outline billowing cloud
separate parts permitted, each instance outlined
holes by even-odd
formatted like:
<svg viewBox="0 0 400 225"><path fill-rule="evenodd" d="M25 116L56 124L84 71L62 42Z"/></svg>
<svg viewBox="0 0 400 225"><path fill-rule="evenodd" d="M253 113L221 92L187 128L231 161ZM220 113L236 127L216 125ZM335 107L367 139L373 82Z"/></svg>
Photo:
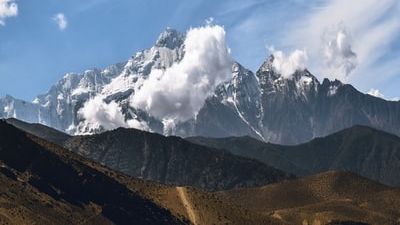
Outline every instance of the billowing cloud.
<svg viewBox="0 0 400 225"><path fill-rule="evenodd" d="M346 80L347 76L356 68L357 64L357 57L356 53L352 49L352 41L350 36L342 24L334 27L326 30L322 36L322 51L325 63L328 68L337 76L342 80Z"/></svg>
<svg viewBox="0 0 400 225"><path fill-rule="evenodd" d="M134 119L125 120L121 107L117 103L113 101L106 103L101 95L87 101L84 105L78 112L79 116L85 120L80 125L88 132L95 130L99 130L103 129L107 130L111 130L119 127L134 128L145 130L148 130L148 126L146 124Z"/></svg>
<svg viewBox="0 0 400 225"><path fill-rule="evenodd" d="M16 2L15 4L15 0L0 0L0 25L5 25L5 19L9 17L17 16L18 14L18 6Z"/></svg>
<svg viewBox="0 0 400 225"><path fill-rule="evenodd" d="M153 70L143 85L133 97L131 103L133 107L144 110L153 116L161 120L170 127L175 123L185 121L195 116L204 104L205 100L214 90L218 84L230 78L232 61L226 44L224 27L216 25L206 25L205 27L193 28L188 31L184 42L185 50L185 54L181 61L164 70Z"/></svg>
<svg viewBox="0 0 400 225"><path fill-rule="evenodd" d="M56 23L57 24L59 29L62 31L66 29L68 25L68 23L67 19L63 13L60 13L56 14L53 18L53 19Z"/></svg>
<svg viewBox="0 0 400 225"><path fill-rule="evenodd" d="M384 99L390 101L400 101L400 97L386 98L380 91L380 90L372 88L366 93L372 96Z"/></svg>
<svg viewBox="0 0 400 225"><path fill-rule="evenodd" d="M384 98L384 95L377 89L372 88L368 91L367 95L368 94L372 96L380 98Z"/></svg>
<svg viewBox="0 0 400 225"><path fill-rule="evenodd" d="M307 62L308 58L307 54L305 50L296 50L292 52L288 55L286 55L282 51L276 50L272 47L273 48L269 48L269 50L272 54L274 56L274 60L272 65L275 71L280 74L285 78L290 78L296 71L297 70L304 70L306 67Z"/></svg>

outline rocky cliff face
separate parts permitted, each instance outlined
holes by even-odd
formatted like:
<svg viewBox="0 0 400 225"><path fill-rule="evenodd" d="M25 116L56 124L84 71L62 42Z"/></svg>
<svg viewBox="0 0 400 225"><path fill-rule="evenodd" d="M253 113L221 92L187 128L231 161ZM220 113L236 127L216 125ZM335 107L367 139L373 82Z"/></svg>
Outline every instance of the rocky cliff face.
<svg viewBox="0 0 400 225"><path fill-rule="evenodd" d="M315 137L325 136L334 132L356 125L364 125L381 129L399 135L400 131L396 128L400 125L399 117L400 115L400 106L399 102L386 101L382 99L361 93L349 84L344 84L337 80L333 81L326 79L323 80L322 85L308 70L300 71L296 71L292 78L288 79L283 78L272 69L271 62L272 58L261 67L257 73L260 83L263 112L264 112L262 121L263 127L263 134L267 141L285 144L296 144L308 141Z"/></svg>
<svg viewBox="0 0 400 225"><path fill-rule="evenodd" d="M249 134L261 139L265 138L260 131L261 126L260 119L262 115L262 109L260 97L260 91L257 79L252 72L248 70L238 63L234 63L232 67L232 80L221 84L216 88L215 93L206 100L202 108L195 119L189 123L185 123L179 126L179 130L185 131L177 134L184 136L191 136L195 135L216 137L235 136L240 136L245 134Z"/></svg>
<svg viewBox="0 0 400 225"><path fill-rule="evenodd" d="M189 136L205 136L218 137L250 135L261 140L284 144L295 144L308 141L315 137L326 135L357 124L370 126L400 135L400 102L389 101L363 94L350 85L325 79L321 84L308 70L297 71L289 78L285 78L275 71L272 65L274 57L269 57L255 74L238 63L232 63L232 79L219 85L213 95L209 96L196 117L175 125L176 129L167 133L162 121L152 117L145 111L133 108L129 102L153 70L163 70L180 61L184 55L184 35L172 29L167 29L161 34L153 47L137 53L128 61L110 66L104 70L92 69L80 74L71 73L66 75L44 95L40 95L31 103L16 99L9 96L0 99L0 117L13 117L30 122L41 123L71 134L89 134L102 132L110 128L99 125L85 119L78 113L85 104L96 99L105 104L115 103L125 120L135 119L136 123L135 127L151 131L170 135Z"/></svg>
<svg viewBox="0 0 400 225"><path fill-rule="evenodd" d="M199 113L193 126L193 132L189 134L195 136L221 137L249 135L261 140L281 144L296 144L306 142L316 137L324 136L355 125L364 125L373 127L399 135L400 115L400 102L388 101L361 93L349 84L344 84L338 80L332 81L325 78L321 84L308 70L297 71L289 78L285 78L276 73L272 65L274 59L272 55L257 71L256 76L236 63L233 67L233 75L232 80L219 86L214 95L207 99L203 108Z"/></svg>

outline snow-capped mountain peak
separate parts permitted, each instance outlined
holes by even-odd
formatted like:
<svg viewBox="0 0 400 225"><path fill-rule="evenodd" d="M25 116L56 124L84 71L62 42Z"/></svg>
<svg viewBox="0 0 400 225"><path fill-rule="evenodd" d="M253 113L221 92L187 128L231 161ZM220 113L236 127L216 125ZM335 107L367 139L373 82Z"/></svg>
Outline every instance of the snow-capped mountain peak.
<svg viewBox="0 0 400 225"><path fill-rule="evenodd" d="M181 33L174 29L168 27L167 29L160 34L156 42L155 46L158 47L165 47L171 49L179 48L183 43L185 38L185 34Z"/></svg>
<svg viewBox="0 0 400 225"><path fill-rule="evenodd" d="M266 58L266 59L261 66L258 71L261 72L272 72L274 71L273 64L274 59L275 59L273 55L271 54L270 56ZM278 75L280 74L275 74Z"/></svg>
<svg viewBox="0 0 400 225"><path fill-rule="evenodd" d="M318 79L314 76L306 69L299 69L295 71L292 75L288 77L284 77L275 69L273 64L275 59L273 55L270 55L264 62L260 68L257 72L257 77L259 81L262 94L273 94L278 92L282 93L286 93L286 95L293 95L296 97L307 99L310 95L314 95L318 90L319 83Z"/></svg>
<svg viewBox="0 0 400 225"><path fill-rule="evenodd" d="M185 122L174 123L173 135L188 136L210 136L217 137L250 135L259 139L276 143L293 144L309 140L314 137L324 135L357 124L370 125L393 133L400 134L396 127L400 126L400 102L389 102L363 95L350 85L344 84L337 80L333 81L325 80L321 83L306 69L298 69L288 76L278 73L273 64L275 57L270 55L255 74L236 62L232 64L232 79L217 85L214 93L206 99L203 106L194 117ZM93 69L78 73L68 73L45 94L38 96L32 103L16 99L10 96L0 98L0 117L13 117L30 122L41 123L72 134L93 133L115 128L120 126L133 127L161 133L167 130L164 122L151 116L145 109L141 110L132 106L131 101L143 84L153 73L161 74L176 63L182 62L185 52L185 35L169 28L160 34L154 46L138 52L125 62L114 64L102 70ZM104 121L109 124L102 124L97 121Z"/></svg>

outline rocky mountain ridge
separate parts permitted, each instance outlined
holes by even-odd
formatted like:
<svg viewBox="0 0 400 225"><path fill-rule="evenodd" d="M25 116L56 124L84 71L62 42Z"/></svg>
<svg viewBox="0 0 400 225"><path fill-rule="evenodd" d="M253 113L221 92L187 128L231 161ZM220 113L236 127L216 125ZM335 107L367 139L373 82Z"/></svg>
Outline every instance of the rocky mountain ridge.
<svg viewBox="0 0 400 225"><path fill-rule="evenodd" d="M180 61L185 53L184 43L185 35L169 28L161 34L153 47L139 52L127 61L110 66L103 70L93 69L80 74L72 73L67 74L44 95L40 95L32 102L22 101L9 96L0 99L0 117L8 118L13 117L29 122L41 123L71 134L86 134L97 133L120 126L137 128L168 135L221 137L250 135L261 140L282 144L296 144L308 141L316 137L323 136L354 125L366 125L400 135L400 102L388 101L361 93L349 84L345 84L337 80L333 81L326 79L321 83L307 70L297 71L289 78L283 78L273 67L274 56L269 57L255 74L235 61L232 66L232 79L219 85L213 95L209 96L195 118L176 124L175 129L167 133L163 122L151 116L145 111L132 107L130 101L152 70L163 70ZM125 121L134 120L135 124L114 123L109 127L84 119L80 111L86 103L95 100L107 105L112 104L117 107Z"/></svg>

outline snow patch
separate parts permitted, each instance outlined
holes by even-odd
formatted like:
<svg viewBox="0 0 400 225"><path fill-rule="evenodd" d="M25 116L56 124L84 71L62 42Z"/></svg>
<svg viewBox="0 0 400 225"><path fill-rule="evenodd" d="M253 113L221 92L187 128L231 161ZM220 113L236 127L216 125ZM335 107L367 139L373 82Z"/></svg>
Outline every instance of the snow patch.
<svg viewBox="0 0 400 225"><path fill-rule="evenodd" d="M337 93L338 87L336 86L330 86L327 94L329 96L333 96Z"/></svg>

